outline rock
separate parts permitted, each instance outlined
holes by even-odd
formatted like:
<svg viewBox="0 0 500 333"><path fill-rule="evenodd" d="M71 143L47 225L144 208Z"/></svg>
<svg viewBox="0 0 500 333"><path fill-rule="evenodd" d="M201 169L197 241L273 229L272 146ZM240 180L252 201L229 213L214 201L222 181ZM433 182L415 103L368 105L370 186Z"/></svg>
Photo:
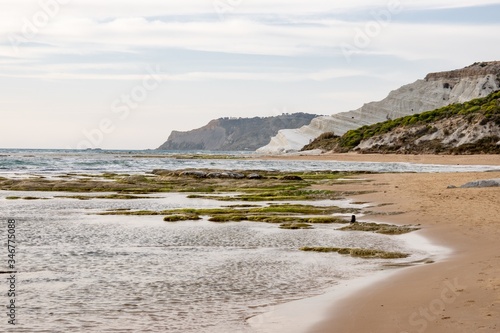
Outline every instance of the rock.
<svg viewBox="0 0 500 333"><path fill-rule="evenodd" d="M287 175L281 178L284 180L289 180L298 181L302 181L303 179L302 177L294 175Z"/></svg>
<svg viewBox="0 0 500 333"><path fill-rule="evenodd" d="M143 175L131 175L133 176L128 176L124 177L121 179L123 182L130 183L130 184L146 182L149 179Z"/></svg>
<svg viewBox="0 0 500 333"><path fill-rule="evenodd" d="M263 178L262 175L256 173L252 173L246 176L248 177L246 178L251 179L261 179Z"/></svg>
<svg viewBox="0 0 500 333"><path fill-rule="evenodd" d="M240 179L245 178L245 175L240 173L234 172L211 172L207 174L207 178L223 178Z"/></svg>
<svg viewBox="0 0 500 333"><path fill-rule="evenodd" d="M171 173L173 172L169 170L159 169L154 169L151 173L156 175L165 176L173 174Z"/></svg>
<svg viewBox="0 0 500 333"><path fill-rule="evenodd" d="M458 187L454 185L453 185L448 185L447 188L449 189L453 189Z"/></svg>
<svg viewBox="0 0 500 333"><path fill-rule="evenodd" d="M215 172L211 172L206 175L207 178L229 178L229 175L227 173Z"/></svg>
<svg viewBox="0 0 500 333"><path fill-rule="evenodd" d="M280 154L299 150L321 134L327 132L333 132L337 135L342 135L349 130L385 121L436 109L454 103L462 103L477 98L486 96L500 88L498 77L500 73L500 61L485 63L477 63L463 69L448 72L432 73L426 76L426 78L404 86L392 92L383 100L366 104L359 109L347 112L336 113L330 116L323 116L315 118L308 125L293 129L284 129L279 131L266 146L260 147L256 152L264 154Z"/></svg>
<svg viewBox="0 0 500 333"><path fill-rule="evenodd" d="M500 185L500 178L495 179L481 180L469 182L461 186L461 188L475 188L494 187L499 187Z"/></svg>
<svg viewBox="0 0 500 333"><path fill-rule="evenodd" d="M197 178L205 178L207 177L207 173L203 171L191 170L187 171L185 171L181 172L181 175L184 176L189 176Z"/></svg>
<svg viewBox="0 0 500 333"><path fill-rule="evenodd" d="M245 178L245 175L241 173L231 172L227 173L229 174L230 178L238 179L242 179Z"/></svg>
<svg viewBox="0 0 500 333"><path fill-rule="evenodd" d="M290 128L296 128L307 124L318 115L303 113L297 113L293 114L284 114L279 116L269 117L237 118L221 118L213 120L203 127L185 132L177 131L172 131L167 141L158 148L160 150L206 150L229 151L253 151L269 142L270 138L278 133L279 129Z"/></svg>

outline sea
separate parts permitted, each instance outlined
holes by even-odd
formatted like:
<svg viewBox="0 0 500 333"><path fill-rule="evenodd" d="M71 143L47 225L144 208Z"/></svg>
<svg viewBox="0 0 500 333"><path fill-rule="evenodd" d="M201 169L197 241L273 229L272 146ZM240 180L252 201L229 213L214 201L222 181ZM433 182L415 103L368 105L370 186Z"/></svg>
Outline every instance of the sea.
<svg viewBox="0 0 500 333"><path fill-rule="evenodd" d="M160 216L102 216L96 214L110 209L159 210L174 208L222 207L224 202L205 199L188 199L185 193L150 194L148 198L132 200L106 199L84 200L61 198L62 192L28 192L0 191L0 287L0 332L119 332L236 333L269 332L264 315L285 304L323 294L344 282L402 265L436 259L447 251L410 235L390 236L370 233L337 231L342 225L317 225L311 230L283 230L272 224L249 222L227 223L212 223L207 220L165 223ZM183 158L177 152L110 150L36 150L2 149L0 153L0 177L17 178L42 176L47 177L69 174L97 174L107 172L130 174L148 173L155 169L205 168L231 170L325 170L391 172L455 172L496 170L493 166L441 165L320 161L287 161L250 159L253 154L246 152L223 152L239 159L203 159ZM312 253L299 251L302 246L348 247L372 248L410 253L410 257L396 260L368 260L328 253ZM15 219L15 296L8 296L11 285L8 263L8 237L12 232L8 219ZM363 208L371 205L347 200L323 200L306 204ZM15 298L15 325L9 322L9 304ZM9 196L36 196L41 200L7 200Z"/></svg>

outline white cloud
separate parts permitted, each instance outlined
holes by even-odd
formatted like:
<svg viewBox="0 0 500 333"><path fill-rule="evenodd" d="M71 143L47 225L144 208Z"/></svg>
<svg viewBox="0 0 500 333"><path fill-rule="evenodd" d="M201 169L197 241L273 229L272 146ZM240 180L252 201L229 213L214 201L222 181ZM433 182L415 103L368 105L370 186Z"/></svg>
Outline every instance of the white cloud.
<svg viewBox="0 0 500 333"><path fill-rule="evenodd" d="M227 80L232 81L246 81L279 82L318 81L324 81L337 78L361 76L366 72L359 70L348 70L341 68L336 69L330 69L314 72L205 72L190 72L179 74L166 74L158 75L163 81L193 82ZM72 72L68 69L97 69L104 68L108 69L107 65L103 64L94 66L83 64L72 64L64 66L60 65L54 66L50 65L35 73L28 68L7 66L0 66L0 77L30 79L53 80L100 80L123 81L139 81L143 79L145 74L99 74ZM13 70L13 73L7 73L7 70ZM115 68L121 68L120 65Z"/></svg>
<svg viewBox="0 0 500 333"><path fill-rule="evenodd" d="M83 1L69 0L42 0L38 1L2 0L2 16L8 18L30 17L41 8L40 3L53 5L57 1L63 4L57 12L59 16L67 15L69 16L98 18L103 19L117 17L144 16L151 17L183 15L217 14L217 8L223 8L227 14L276 14L280 15L314 13L322 13L326 11L358 11L376 7L385 7L390 3L400 2L405 9L416 9L449 8L486 5L491 4L499 4L499 0L477 0L473 1L457 0L355 0L347 1L313 0L306 1L300 0L182 0L182 2L171 0L142 0L139 5L137 1L127 0L108 0L104 3L100 0L87 0Z"/></svg>
<svg viewBox="0 0 500 333"><path fill-rule="evenodd" d="M111 102L144 78L146 64L159 65L164 71L165 86L151 97L141 109L158 110L153 126L150 119L142 114L118 126L115 143L106 147L129 146L154 147L167 137L168 131L192 124L191 117L203 123L216 116L248 116L269 114L274 106L285 106L290 110L324 113L343 111L382 96L401 83L411 82L427 72L429 63L448 66L440 70L454 69L482 60L495 60L500 53L499 37L500 24L433 24L393 22L371 34L368 43L362 47L356 46L356 34L365 33L367 23L359 20L373 9L381 10L394 0L364 0L342 1L320 0L145 0L140 2L128 0L73 0L58 8L46 23L32 27L35 16L45 12L39 5L63 0L3 0L0 15L0 80L4 88L0 94L0 107L3 117L19 127L8 126L0 135L0 142L11 142L18 129L27 147L33 140L29 137L42 123L46 129L47 142L61 142L71 139L71 133L81 132L81 126L92 126L97 113L108 112ZM404 11L499 4L499 0L462 1L458 0L399 0ZM153 141L139 142L126 129L128 125L136 131L162 131ZM357 47L350 64L343 58L340 46L347 43ZM220 19L214 6L225 2L233 7ZM79 114L78 121L69 115L63 120L53 115L69 111ZM9 37L19 38L17 53L10 43Z"/></svg>
<svg viewBox="0 0 500 333"><path fill-rule="evenodd" d="M488 57L500 55L500 47L498 33L500 30L500 24L493 25L471 26L436 24L429 25L419 24L396 24L374 40L373 45L370 50L403 58L408 60L431 59L448 59L450 64L466 64L470 62L485 60L496 60L481 58L486 55Z"/></svg>

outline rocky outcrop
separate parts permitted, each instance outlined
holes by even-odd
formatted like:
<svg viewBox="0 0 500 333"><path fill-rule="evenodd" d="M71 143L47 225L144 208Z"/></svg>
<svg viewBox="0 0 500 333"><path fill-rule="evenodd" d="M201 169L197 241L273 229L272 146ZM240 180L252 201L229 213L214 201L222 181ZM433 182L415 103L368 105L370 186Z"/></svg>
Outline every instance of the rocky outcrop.
<svg viewBox="0 0 500 333"><path fill-rule="evenodd" d="M464 103L456 103L439 109L382 122L348 131L347 133L340 137L329 133L323 134L303 148L320 149L335 152L343 152L356 151L362 153L440 154L500 154L500 90L482 98L475 99Z"/></svg>
<svg viewBox="0 0 500 333"><path fill-rule="evenodd" d="M494 187L500 187L500 178L496 178L498 179L493 179L481 180L469 182L459 187L464 188L475 188Z"/></svg>
<svg viewBox="0 0 500 333"><path fill-rule="evenodd" d="M480 97L486 96L500 87L500 61L476 63L463 69L446 72L428 74L425 78L404 86L389 93L387 97L381 101L368 103L356 110L339 113L333 115L314 118L310 124L297 129L290 129L280 130L267 145L256 150L260 153L271 154L298 151L322 133L332 132L336 135L342 135L349 130L376 123L439 108L450 104L464 102Z"/></svg>
<svg viewBox="0 0 500 333"><path fill-rule="evenodd" d="M158 148L160 150L200 150L223 151L239 151L248 150L253 151L270 141L271 137L277 134L280 129L295 128L308 124L317 115L304 113L296 113L294 114L285 114L273 117L235 118L222 118L210 121L208 124L200 128L185 132L176 131L172 131L167 141Z"/></svg>
<svg viewBox="0 0 500 333"><path fill-rule="evenodd" d="M466 117L458 116L436 122L431 125L423 125L415 126L409 129L401 128L396 129L388 133L381 135L362 141L354 150L359 152L368 153L439 154L480 154L484 153L495 154L500 153L500 124L490 121L485 123L486 119L482 116L478 116L472 119L467 119Z"/></svg>
<svg viewBox="0 0 500 333"><path fill-rule="evenodd" d="M450 71L443 72L431 73L426 76L425 80L438 80L442 79L449 80L454 81L452 80L458 81L462 78L467 77L478 77L485 76L491 74L500 74L500 61L494 61L492 62L478 62L464 68Z"/></svg>

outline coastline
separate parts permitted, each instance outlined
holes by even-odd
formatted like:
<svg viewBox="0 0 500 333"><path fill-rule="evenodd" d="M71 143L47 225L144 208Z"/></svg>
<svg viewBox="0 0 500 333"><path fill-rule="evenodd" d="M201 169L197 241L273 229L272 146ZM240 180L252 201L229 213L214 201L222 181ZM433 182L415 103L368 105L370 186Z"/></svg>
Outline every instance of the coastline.
<svg viewBox="0 0 500 333"><path fill-rule="evenodd" d="M453 333L458 332L498 332L500 328L500 260L498 240L500 233L500 219L497 214L500 203L500 188L447 189L448 185L459 186L473 180L500 178L500 171L452 173L391 173L359 176L370 182L339 184L322 188L347 191L366 190L374 193L353 196L349 199L376 204L386 204L372 210L375 214L364 216L362 220L400 224L420 224L422 229L416 232L431 243L451 249L451 254L435 263L392 270L388 274L373 278L367 277L360 283L353 281L342 284L345 290L334 287L323 295L304 300L302 305L297 301L283 307L281 322L290 318L301 309L307 309L310 317L303 317L308 325L298 325L294 331L307 333L382 332L410 333L417 332ZM272 160L350 161L361 162L393 162L452 165L487 165L500 166L500 155L456 155L340 154L326 154L312 156L288 155L262 156L257 159ZM268 312L260 321L267 320L266 329L258 332L278 332L267 329L275 327L280 318ZM405 212L400 215L391 215L390 212Z"/></svg>
<svg viewBox="0 0 500 333"><path fill-rule="evenodd" d="M316 155L311 155L300 153L277 155L266 155L251 157L252 159L263 160L300 160L323 161L358 162L397 162L421 164L463 165L500 165L500 155L490 155L486 154L480 155L416 155L406 154L369 154L347 153L327 153Z"/></svg>
<svg viewBox="0 0 500 333"><path fill-rule="evenodd" d="M307 333L370 332L434 332L438 333L457 332L497 332L500 328L500 257L498 241L500 234L500 220L497 215L500 202L500 188L447 189L448 184L459 186L469 181L492 178L500 178L500 172L485 173L399 174L378 174L366 176L371 182L359 185L333 185L331 189L352 189L363 188L377 193L353 196L357 200L387 205L373 210L379 213L401 211L406 213L399 215L382 215L366 216L362 219L399 224L421 224L422 230L417 232L433 242L453 249L453 253L447 258L428 265L421 265L399 270L394 274L361 288L347 297L333 300L323 320L311 327Z"/></svg>

